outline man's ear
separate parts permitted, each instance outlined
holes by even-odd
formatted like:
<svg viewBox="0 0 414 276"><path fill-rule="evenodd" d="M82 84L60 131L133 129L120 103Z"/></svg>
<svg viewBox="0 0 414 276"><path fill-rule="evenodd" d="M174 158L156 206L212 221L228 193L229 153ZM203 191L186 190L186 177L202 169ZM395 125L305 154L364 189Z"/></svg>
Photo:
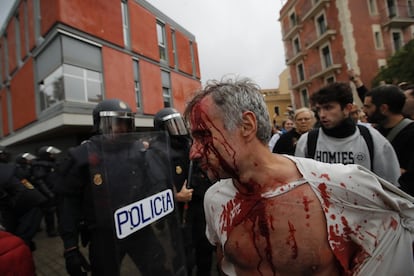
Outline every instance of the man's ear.
<svg viewBox="0 0 414 276"><path fill-rule="evenodd" d="M349 115L353 107L353 104L351 103L349 103L345 105L343 109L344 113L348 115Z"/></svg>
<svg viewBox="0 0 414 276"><path fill-rule="evenodd" d="M256 137L257 127L256 117L254 113L250 111L245 111L244 113L243 111L242 118L241 133L243 137L251 138Z"/></svg>
<svg viewBox="0 0 414 276"><path fill-rule="evenodd" d="M389 106L386 104L381 104L379 107L379 109L380 113L384 115L388 113L389 110Z"/></svg>

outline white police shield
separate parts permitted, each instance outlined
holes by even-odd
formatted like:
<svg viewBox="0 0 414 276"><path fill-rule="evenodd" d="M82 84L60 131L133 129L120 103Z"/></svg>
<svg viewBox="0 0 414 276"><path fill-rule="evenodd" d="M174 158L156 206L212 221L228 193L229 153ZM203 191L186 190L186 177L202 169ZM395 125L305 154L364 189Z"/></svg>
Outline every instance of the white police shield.
<svg viewBox="0 0 414 276"><path fill-rule="evenodd" d="M175 204L169 154L169 144L168 135L164 132L146 132L110 135L94 136L88 146L89 162L94 211L96 222L91 235L89 252L91 259L99 260L100 270L107 275L186 275L185 263L181 236Z"/></svg>

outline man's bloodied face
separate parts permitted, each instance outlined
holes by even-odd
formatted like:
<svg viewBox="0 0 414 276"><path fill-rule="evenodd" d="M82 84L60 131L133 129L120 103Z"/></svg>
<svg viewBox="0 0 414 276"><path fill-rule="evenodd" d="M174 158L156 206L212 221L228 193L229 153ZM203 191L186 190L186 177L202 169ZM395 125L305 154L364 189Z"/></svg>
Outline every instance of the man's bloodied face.
<svg viewBox="0 0 414 276"><path fill-rule="evenodd" d="M220 179L234 177L237 173L237 168L235 160L237 145L237 130L228 130L224 128L223 117L212 100L211 96L207 96L193 107L190 118L190 126L193 142L190 152L190 158L199 162L202 168L207 174L210 180L214 182Z"/></svg>

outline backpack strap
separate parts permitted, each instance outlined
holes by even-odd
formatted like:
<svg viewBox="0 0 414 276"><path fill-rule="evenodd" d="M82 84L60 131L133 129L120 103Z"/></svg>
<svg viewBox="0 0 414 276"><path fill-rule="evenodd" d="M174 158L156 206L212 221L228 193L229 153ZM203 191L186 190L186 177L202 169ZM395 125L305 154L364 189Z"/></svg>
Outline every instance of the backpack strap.
<svg viewBox="0 0 414 276"><path fill-rule="evenodd" d="M370 159L371 170L372 172L374 168L373 163L374 165L374 145L372 136L370 133L369 129L365 126L357 124L357 126L367 145L369 151Z"/></svg>
<svg viewBox="0 0 414 276"><path fill-rule="evenodd" d="M402 120L394 127L392 129L387 136L387 140L391 143L396 136L397 136L399 132L412 122L414 122L413 121L407 118L405 118Z"/></svg>
<svg viewBox="0 0 414 276"><path fill-rule="evenodd" d="M314 157L316 149L316 145L318 137L319 132L319 128L315 128L317 129L313 129L308 132L307 143L307 152L305 153L305 157L314 159Z"/></svg>
<svg viewBox="0 0 414 276"><path fill-rule="evenodd" d="M308 132L307 145L307 152L305 153L305 157L314 159L314 157L316 150L316 146L319 132L319 128L312 130ZM367 127L361 125L357 125L367 145L369 151L371 166L371 170L373 170L374 150L373 139Z"/></svg>

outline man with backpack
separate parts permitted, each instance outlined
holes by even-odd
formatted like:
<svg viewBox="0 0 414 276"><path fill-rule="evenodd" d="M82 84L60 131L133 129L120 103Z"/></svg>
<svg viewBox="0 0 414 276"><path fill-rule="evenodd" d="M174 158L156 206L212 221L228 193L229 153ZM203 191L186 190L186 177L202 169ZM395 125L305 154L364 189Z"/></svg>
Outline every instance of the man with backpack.
<svg viewBox="0 0 414 276"><path fill-rule="evenodd" d="M400 173L398 159L392 146L378 131L371 127L366 127L355 123L350 116L353 105L353 97L351 87L345 83L332 83L322 88L311 96L311 101L315 108L319 118L321 127L311 131L301 136L297 144L295 152L295 156L310 158L327 163L357 164L369 169L379 176L399 187L398 180Z"/></svg>

